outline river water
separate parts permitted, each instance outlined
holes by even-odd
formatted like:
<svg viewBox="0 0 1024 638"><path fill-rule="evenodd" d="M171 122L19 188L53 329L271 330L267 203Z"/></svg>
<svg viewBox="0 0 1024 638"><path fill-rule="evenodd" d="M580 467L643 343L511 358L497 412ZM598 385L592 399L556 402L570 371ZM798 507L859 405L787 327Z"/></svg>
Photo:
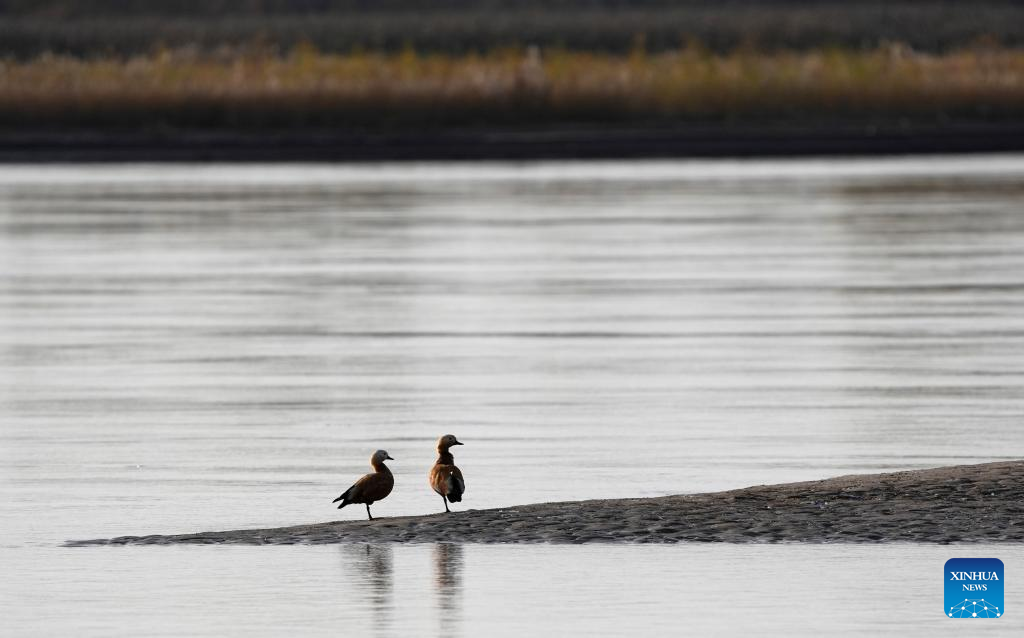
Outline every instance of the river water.
<svg viewBox="0 0 1024 638"><path fill-rule="evenodd" d="M930 635L958 624L941 616L941 566L948 557L985 554L1002 558L1011 580L1024 558L1017 547L823 546L362 546L263 548L62 548L67 539L283 525L364 517L361 507L335 511L329 502L363 472L373 449L388 449L398 485L391 497L373 507L377 517L434 512L444 506L425 484L435 437L450 431L466 443L455 455L468 480L463 509L546 501L686 493L837 475L1019 458L1024 439L1024 156L845 160L335 166L9 166L0 168L0 530L0 630L9 635L356 634L679 633L861 634L870 631ZM1010 580L1006 617L986 624L987 631L1019 633L1014 606L1024 600Z"/></svg>

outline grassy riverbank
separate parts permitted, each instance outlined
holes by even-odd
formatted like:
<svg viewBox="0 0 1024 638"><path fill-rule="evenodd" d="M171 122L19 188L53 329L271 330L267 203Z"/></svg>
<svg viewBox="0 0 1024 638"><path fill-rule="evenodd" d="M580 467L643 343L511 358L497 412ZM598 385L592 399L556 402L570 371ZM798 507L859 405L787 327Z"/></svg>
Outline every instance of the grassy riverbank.
<svg viewBox="0 0 1024 638"><path fill-rule="evenodd" d="M716 55L700 47L650 54L639 48L628 55L533 49L499 51L481 55L416 54L411 49L400 53L325 54L303 45L286 55L236 54L225 58L178 50L131 58L85 59L47 55L24 62L8 61L0 65L0 128L24 130L91 129L123 130L178 128L221 130L331 128L378 130L566 126L595 124L656 125L719 122L771 123L784 122L993 122L1017 120L1024 111L1024 50L972 48L932 56L894 45L868 51L839 50L765 53L740 51Z"/></svg>

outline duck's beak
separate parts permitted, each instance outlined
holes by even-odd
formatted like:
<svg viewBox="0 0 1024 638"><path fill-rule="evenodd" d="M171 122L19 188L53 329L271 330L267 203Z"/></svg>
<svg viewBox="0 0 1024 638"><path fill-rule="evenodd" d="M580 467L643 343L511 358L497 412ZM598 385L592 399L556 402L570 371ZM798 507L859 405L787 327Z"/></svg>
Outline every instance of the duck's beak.
<svg viewBox="0 0 1024 638"><path fill-rule="evenodd" d="M386 461L387 460L395 460L394 458L387 454L385 456Z"/></svg>
<svg viewBox="0 0 1024 638"><path fill-rule="evenodd" d="M452 445L465 445L457 440L453 442Z"/></svg>

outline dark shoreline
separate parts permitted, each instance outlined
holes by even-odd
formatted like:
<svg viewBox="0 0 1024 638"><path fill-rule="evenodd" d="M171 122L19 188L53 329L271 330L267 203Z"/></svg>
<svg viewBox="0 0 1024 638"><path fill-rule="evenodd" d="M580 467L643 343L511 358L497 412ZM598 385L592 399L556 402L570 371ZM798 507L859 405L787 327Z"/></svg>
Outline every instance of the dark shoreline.
<svg viewBox="0 0 1024 638"><path fill-rule="evenodd" d="M706 126L687 128L568 128L525 130L471 130L385 133L308 130L269 132L199 131L133 132L89 131L59 132L0 132L0 163L246 162L333 162L525 160L593 160L757 157L860 156L1024 152L1024 124L998 123L940 126L823 126L815 128Z"/></svg>
<svg viewBox="0 0 1024 638"><path fill-rule="evenodd" d="M878 474L845 476L816 481L751 487L715 493L647 498L546 503L494 509L459 511L421 516L384 517L385 502L377 506L379 519L339 521L272 529L252 529L172 535L129 536L107 539L68 541L65 546L210 544L263 545L363 543L664 543L699 542L758 543L798 542L813 543L1024 543L1024 460Z"/></svg>

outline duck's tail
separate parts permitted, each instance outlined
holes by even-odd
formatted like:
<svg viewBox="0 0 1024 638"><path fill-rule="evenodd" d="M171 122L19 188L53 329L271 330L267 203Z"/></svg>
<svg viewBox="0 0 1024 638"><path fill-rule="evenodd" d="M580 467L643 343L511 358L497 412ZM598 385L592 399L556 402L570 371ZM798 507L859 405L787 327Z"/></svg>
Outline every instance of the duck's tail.
<svg viewBox="0 0 1024 638"><path fill-rule="evenodd" d="M338 501L342 501L341 505L338 506L338 509L340 509L351 503L348 498L354 486L347 490L338 497L331 502L336 504Z"/></svg>

